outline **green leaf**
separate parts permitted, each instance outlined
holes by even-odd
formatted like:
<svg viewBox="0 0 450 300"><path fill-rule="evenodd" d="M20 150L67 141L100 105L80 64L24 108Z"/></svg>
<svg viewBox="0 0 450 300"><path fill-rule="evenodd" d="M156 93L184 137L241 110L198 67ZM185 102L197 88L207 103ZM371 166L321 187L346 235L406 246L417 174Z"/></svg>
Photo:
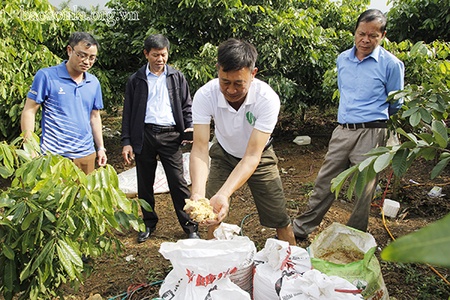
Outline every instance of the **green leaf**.
<svg viewBox="0 0 450 300"><path fill-rule="evenodd" d="M409 153L409 149L401 149L397 151L392 159L392 168L396 177L401 177L406 173L407 167L407 160Z"/></svg>
<svg viewBox="0 0 450 300"><path fill-rule="evenodd" d="M108 221L111 227L115 228L119 227L119 224L116 219L114 215L108 214L104 215L104 216Z"/></svg>
<svg viewBox="0 0 450 300"><path fill-rule="evenodd" d="M402 113L402 118L406 118L416 113L417 113L417 112L419 108L415 106L411 108L410 108Z"/></svg>
<svg viewBox="0 0 450 300"><path fill-rule="evenodd" d="M0 176L4 177L2 178L7 178L11 176L14 172L14 169L3 166L0 166Z"/></svg>
<svg viewBox="0 0 450 300"><path fill-rule="evenodd" d="M450 261L447 256L450 252L450 235L448 234L450 231L450 214L441 219L417 231L401 237L388 245L381 253L381 257L383 260L396 262L411 263L426 263L437 266L449 268L450 266Z"/></svg>
<svg viewBox="0 0 450 300"><path fill-rule="evenodd" d="M37 218L38 218L42 211L40 210L36 211L34 211L28 214L24 219L21 225L21 229L24 231L28 230L29 227L33 221Z"/></svg>
<svg viewBox="0 0 450 300"><path fill-rule="evenodd" d="M5 264L4 274L2 274L3 278L3 282L4 288L5 286L8 291L17 291L14 287L16 283L17 273L17 267L15 263L16 262L11 260L7 260L6 259ZM10 293L13 294L15 293Z"/></svg>
<svg viewBox="0 0 450 300"><path fill-rule="evenodd" d="M70 279L73 280L76 278L76 272L74 264L76 261L76 265L82 265L82 263L81 259L75 252L65 241L61 240L59 240L57 244L57 251L59 260L64 269L67 273Z"/></svg>
<svg viewBox="0 0 450 300"><path fill-rule="evenodd" d="M29 261L29 262L25 264L25 268L20 272L20 276L19 277L21 282L22 282L28 278L32 275L31 269L32 265L32 260Z"/></svg>
<svg viewBox="0 0 450 300"><path fill-rule="evenodd" d="M368 167L360 172L354 174L352 180L350 184L354 186L354 192L355 190L357 196L360 197L362 194L366 185L367 181ZM347 194L347 196L350 200L351 198L352 194Z"/></svg>
<svg viewBox="0 0 450 300"><path fill-rule="evenodd" d="M115 189L113 189L111 190L113 197L115 197L117 200L118 206L124 211L127 213L131 213L132 204L131 203L130 199L126 198L125 194L122 194L124 193L120 191L120 192Z"/></svg>
<svg viewBox="0 0 450 300"><path fill-rule="evenodd" d="M77 227L74 222L73 218L69 215L65 216L64 222L66 226L66 229L67 233L71 233L70 234L76 231L77 229Z"/></svg>
<svg viewBox="0 0 450 300"><path fill-rule="evenodd" d="M342 172L337 176L331 180L332 185L331 186L331 191L335 192L336 197L338 197L338 195L344 183L349 176L354 173L358 171L358 165L355 165L351 167ZM144 202L144 200L143 199L140 203Z"/></svg>
<svg viewBox="0 0 450 300"><path fill-rule="evenodd" d="M434 141L433 136L431 134L427 133L419 133L417 136L421 138L423 140L429 145Z"/></svg>
<svg viewBox="0 0 450 300"><path fill-rule="evenodd" d="M418 41L420 42L415 43L411 49L410 51L412 55L417 55L421 53L423 54L424 51L427 51L426 46L425 46L423 41Z"/></svg>
<svg viewBox="0 0 450 300"><path fill-rule="evenodd" d="M359 163L358 171L361 172L365 169L371 165L372 165L373 161L378 157L376 156L372 156Z"/></svg>
<svg viewBox="0 0 450 300"><path fill-rule="evenodd" d="M427 123L429 124L432 120L432 117L430 113L425 109L421 107L420 109L419 107L419 112L422 120Z"/></svg>
<svg viewBox="0 0 450 300"><path fill-rule="evenodd" d="M10 260L14 260L15 255L13 249L8 245L4 243L2 247L2 252L5 256L7 258Z"/></svg>
<svg viewBox="0 0 450 300"><path fill-rule="evenodd" d="M7 145L4 146L0 148L2 148L3 156L3 164L9 169L15 170L14 169L14 156L12 151L14 151Z"/></svg>
<svg viewBox="0 0 450 300"><path fill-rule="evenodd" d="M35 159L37 160L32 160L28 163L23 164L24 170L23 175L23 179L26 184L31 184L29 183L35 182L38 177L38 174L39 170L42 163L42 159Z"/></svg>
<svg viewBox="0 0 450 300"><path fill-rule="evenodd" d="M448 164L449 160L450 162L450 156L439 161L432 170L431 173L431 179L433 179L437 177L445 168Z"/></svg>
<svg viewBox="0 0 450 300"><path fill-rule="evenodd" d="M151 212L153 211L152 207L148 204L148 202L143 199L138 198L137 200L142 208L143 208L148 211Z"/></svg>
<svg viewBox="0 0 450 300"><path fill-rule="evenodd" d="M432 126L432 130L434 138L441 148L446 148L448 143L448 139L447 128L443 123L442 121L433 121Z"/></svg>
<svg viewBox="0 0 450 300"><path fill-rule="evenodd" d="M55 181L54 181L49 177L38 181L35 185L32 190L32 193L39 193L39 198L43 200L48 198L47 197L53 192L54 192L55 185Z"/></svg>
<svg viewBox="0 0 450 300"><path fill-rule="evenodd" d="M143 229L139 228L140 224L138 220L134 219L131 219L130 217L129 223L131 226L135 231L140 231L144 229L142 228Z"/></svg>
<svg viewBox="0 0 450 300"><path fill-rule="evenodd" d="M394 154L392 153L387 153L383 154L376 159L374 163L373 168L376 173L378 173L385 169L390 163L392 159Z"/></svg>
<svg viewBox="0 0 450 300"><path fill-rule="evenodd" d="M120 226L119 229L120 231L120 227L128 227L130 223L129 222L127 215L122 211L116 211L114 215L116 220Z"/></svg>
<svg viewBox="0 0 450 300"><path fill-rule="evenodd" d="M421 148L418 153L418 156L422 156L425 159L429 161L435 158L436 154L437 153L435 148L429 147L425 147L427 148Z"/></svg>
<svg viewBox="0 0 450 300"><path fill-rule="evenodd" d="M442 154L441 152L440 159L450 158L448 157L450 157L450 153L448 152L443 152Z"/></svg>
<svg viewBox="0 0 450 300"><path fill-rule="evenodd" d="M48 220L53 223L54 222L56 221L56 217L55 216L52 212L48 210L44 210L44 213Z"/></svg>
<svg viewBox="0 0 450 300"><path fill-rule="evenodd" d="M76 186L65 186L67 187L63 190L63 194L62 196L59 200L59 206L57 211L62 210L60 211L64 211L71 210L76 198L79 188Z"/></svg>
<svg viewBox="0 0 450 300"><path fill-rule="evenodd" d="M387 147L379 146L381 147L377 147L370 150L367 154L368 155L378 155L383 154L390 151L391 149Z"/></svg>
<svg viewBox="0 0 450 300"><path fill-rule="evenodd" d="M415 134L405 132L402 128L398 128L397 127L396 132L405 137L412 142L415 142L413 143L417 144L417 138L413 135Z"/></svg>
<svg viewBox="0 0 450 300"><path fill-rule="evenodd" d="M40 267L42 263L50 257L49 254L51 251L54 251L54 247L55 243L54 244L54 239L50 239L44 247L40 252L36 252L36 254L39 254L34 261L31 268L31 273L33 273Z"/></svg>
<svg viewBox="0 0 450 300"><path fill-rule="evenodd" d="M412 141L405 141L407 142L403 142L400 146L400 149L413 149L413 148L417 147L417 143Z"/></svg>
<svg viewBox="0 0 450 300"><path fill-rule="evenodd" d="M13 199L7 198L2 196L0 199L0 208L5 207L10 207L14 205L16 201Z"/></svg>
<svg viewBox="0 0 450 300"><path fill-rule="evenodd" d="M409 122L411 126L415 127L419 124L421 120L421 116L419 112L416 112L412 114L409 119Z"/></svg>
<svg viewBox="0 0 450 300"><path fill-rule="evenodd" d="M42 210L38 210L40 211L39 216L37 223L33 228L33 231L36 232L35 237L34 243L35 245L39 244L39 241L41 237L42 233L41 231L43 222L44 214Z"/></svg>

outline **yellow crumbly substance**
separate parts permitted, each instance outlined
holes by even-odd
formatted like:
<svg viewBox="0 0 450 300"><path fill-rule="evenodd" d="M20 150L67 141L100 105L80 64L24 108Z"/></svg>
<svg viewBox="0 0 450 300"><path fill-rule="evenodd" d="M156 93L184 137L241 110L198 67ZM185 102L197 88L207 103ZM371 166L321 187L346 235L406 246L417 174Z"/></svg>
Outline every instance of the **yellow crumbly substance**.
<svg viewBox="0 0 450 300"><path fill-rule="evenodd" d="M189 199L185 199L185 203L184 210L187 211L192 219L193 220L197 222L200 222L208 220L213 220L217 218L217 215L213 212L213 208L210 204L209 200L205 198L194 201L194 200Z"/></svg>

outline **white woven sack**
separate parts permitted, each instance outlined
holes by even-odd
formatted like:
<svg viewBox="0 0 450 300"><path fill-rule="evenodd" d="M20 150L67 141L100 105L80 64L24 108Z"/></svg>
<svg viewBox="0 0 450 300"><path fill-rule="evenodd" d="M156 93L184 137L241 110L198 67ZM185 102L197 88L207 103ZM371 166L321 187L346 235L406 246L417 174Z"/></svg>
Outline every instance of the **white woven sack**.
<svg viewBox="0 0 450 300"><path fill-rule="evenodd" d="M191 240L193 239L180 240L175 243L166 242L161 244L160 253L167 259L171 261L173 269L167 276L159 291L160 296L164 299L206 299L229 300L229 295L233 294L233 300L250 300L250 294L242 289L231 281L231 276L237 272L239 267L243 265L248 259L249 255L254 249L254 244L246 237L236 238L238 239L226 240ZM223 299L221 295L226 295Z"/></svg>
<svg viewBox="0 0 450 300"><path fill-rule="evenodd" d="M275 239L268 239L264 248L255 255L255 270L253 278L253 294L254 300L271 300L280 299L280 294L283 283L289 277L296 277L311 269L311 264L309 254L305 249L295 246L290 246L288 242L282 241Z"/></svg>

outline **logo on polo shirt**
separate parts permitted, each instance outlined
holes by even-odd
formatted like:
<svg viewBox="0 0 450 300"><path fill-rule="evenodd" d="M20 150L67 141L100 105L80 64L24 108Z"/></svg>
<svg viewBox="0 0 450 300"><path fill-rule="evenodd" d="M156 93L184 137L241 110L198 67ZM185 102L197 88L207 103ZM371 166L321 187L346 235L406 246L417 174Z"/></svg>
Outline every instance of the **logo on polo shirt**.
<svg viewBox="0 0 450 300"><path fill-rule="evenodd" d="M58 94L65 94L65 93L62 87L60 87Z"/></svg>
<svg viewBox="0 0 450 300"><path fill-rule="evenodd" d="M246 113L246 118L250 125L254 126L255 124L256 119L254 115L253 116L252 111L251 113L250 111Z"/></svg>

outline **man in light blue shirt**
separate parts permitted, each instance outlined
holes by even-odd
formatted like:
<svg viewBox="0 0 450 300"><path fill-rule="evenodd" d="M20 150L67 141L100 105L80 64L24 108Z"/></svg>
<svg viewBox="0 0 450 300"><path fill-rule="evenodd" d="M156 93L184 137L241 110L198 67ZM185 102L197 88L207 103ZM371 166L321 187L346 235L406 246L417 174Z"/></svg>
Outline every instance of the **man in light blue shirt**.
<svg viewBox="0 0 450 300"><path fill-rule="evenodd" d="M386 101L390 92L403 89L404 83L404 65L400 60L379 45L386 33L386 18L380 10L370 9L361 14L358 19L355 32L355 45L339 55L337 60L338 86L340 93L340 99L338 113L338 125L333 132L325 159L316 179L313 193L309 200L308 209L293 221L294 233L298 239L304 240L316 229L331 206L335 198L331 190L331 180L351 166L359 163L368 158L364 155L372 149L386 144L387 134L387 120L401 108L403 100L392 103ZM367 231L371 200L375 192L376 178L367 184L361 197L356 197L355 204L347 225L362 231Z"/></svg>
<svg viewBox="0 0 450 300"><path fill-rule="evenodd" d="M94 171L96 157L99 166L105 166L107 162L106 150L104 146L100 111L103 107L102 93L99 81L95 76L87 72L97 60L97 55L99 44L91 34L84 32L74 32L69 38L67 49L68 59L56 66L42 69L36 73L21 116L21 128L26 140L35 129L35 121L38 110L42 106L42 117L41 124L42 132L40 144L42 154L48 152L66 157L73 160L76 165L87 174ZM94 144L97 146L97 154Z"/></svg>

